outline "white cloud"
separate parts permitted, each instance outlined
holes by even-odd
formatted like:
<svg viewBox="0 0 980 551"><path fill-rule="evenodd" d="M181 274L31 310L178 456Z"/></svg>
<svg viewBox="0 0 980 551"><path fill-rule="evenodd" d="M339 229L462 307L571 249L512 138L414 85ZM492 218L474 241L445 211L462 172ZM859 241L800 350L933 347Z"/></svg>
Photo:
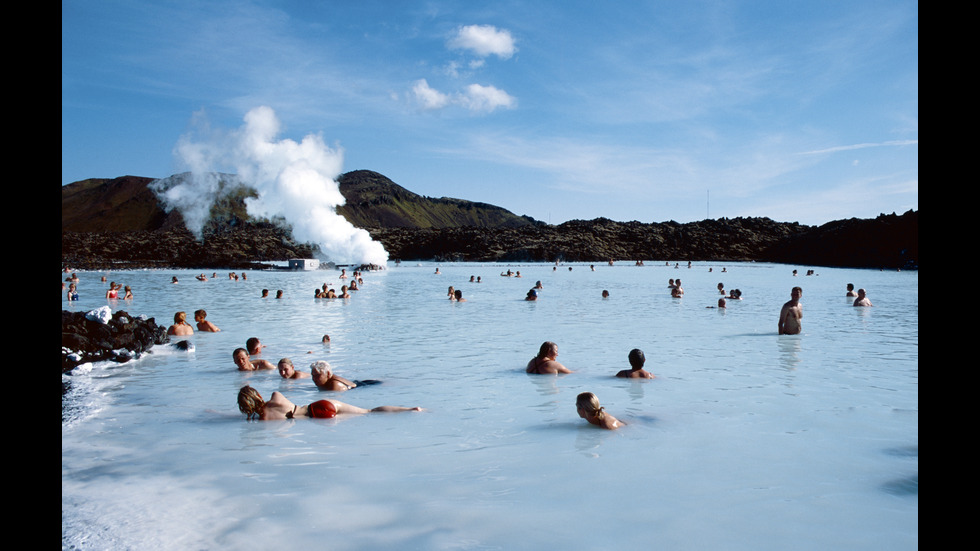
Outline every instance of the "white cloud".
<svg viewBox="0 0 980 551"><path fill-rule="evenodd" d="M460 99L460 104L472 110L490 112L499 107L506 108L512 108L516 103L516 99L504 91L493 86L484 86L477 84L470 84L466 89L465 93Z"/></svg>
<svg viewBox="0 0 980 551"><path fill-rule="evenodd" d="M509 59L517 50L515 41L509 31L499 30L495 27L490 25L471 25L458 28L455 35L448 42L449 49L458 49L469 50L481 57L495 55L502 59Z"/></svg>
<svg viewBox="0 0 980 551"><path fill-rule="evenodd" d="M425 79L421 79L416 81L413 87L412 92L415 98L424 110L436 110L446 107L450 102L449 96L438 91L430 87Z"/></svg>
<svg viewBox="0 0 980 551"><path fill-rule="evenodd" d="M516 106L516 99L505 91L492 86L485 86L477 84L470 84L462 92L454 94L447 94L430 87L425 79L420 79L413 84L412 93L417 103L425 110L438 110L452 105L459 106L472 111L489 113L499 108L512 108Z"/></svg>

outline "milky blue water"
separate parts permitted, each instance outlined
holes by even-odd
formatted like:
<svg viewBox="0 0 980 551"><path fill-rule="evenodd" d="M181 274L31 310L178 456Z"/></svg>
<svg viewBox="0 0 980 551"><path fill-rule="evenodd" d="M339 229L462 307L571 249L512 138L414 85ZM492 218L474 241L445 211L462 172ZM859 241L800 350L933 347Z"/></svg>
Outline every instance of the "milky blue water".
<svg viewBox="0 0 980 551"><path fill-rule="evenodd" d="M194 333L192 353L161 346L135 362L82 366L72 376L62 437L63 549L230 549L279 547L291 549L735 549L918 549L918 273L749 263L694 263L691 268L647 260L646 266L565 264L390 264L387 271L365 273L363 287L347 300L315 300L312 291L326 281L339 290L338 272L247 272L248 280L229 281L227 271L204 283L185 270L79 272L80 302L61 301L63 309L85 311L105 305L169 325L175 311L205 308L220 333ZM359 406L423 406L426 411L248 423L236 407L236 393L248 383L268 398L276 390L300 405L329 396ZM282 380L276 371L242 373L232 363L231 352L255 335L267 346L261 356L272 361L289 356L300 369L322 358L348 379L380 379L384 383L335 394L318 391L310 380ZM608 411L628 424L619 431L603 431L577 417L574 398L581 391L594 391ZM559 344L559 361L576 372L565 376L527 376L523 368L545 339ZM777 313L795 285L803 287L803 335L777 336ZM644 350L653 380L616 379L632 347ZM133 287L133 301L107 300L102 276ZM854 308L845 294L848 281L867 289L872 308ZM744 299L715 310L718 283L742 290ZM668 278L681 278L686 294L679 300L668 295ZM537 279L545 286L537 303L522 300ZM462 290L466 303L446 300L449 285ZM284 290L284 299L260 298L261 289ZM506 269L521 270L522 279L499 276Z"/></svg>

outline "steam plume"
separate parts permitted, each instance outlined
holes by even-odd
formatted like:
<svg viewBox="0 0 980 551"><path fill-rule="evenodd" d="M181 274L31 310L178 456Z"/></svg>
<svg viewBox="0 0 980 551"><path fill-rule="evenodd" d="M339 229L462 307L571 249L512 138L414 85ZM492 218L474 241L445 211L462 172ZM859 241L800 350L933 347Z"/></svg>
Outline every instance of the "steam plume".
<svg viewBox="0 0 980 551"><path fill-rule="evenodd" d="M196 140L190 135L183 136L175 148L175 157L189 170L189 176L176 181L157 181L153 187L169 209L178 209L184 217L189 229L200 239L210 208L219 194L227 192L221 185L247 185L258 191L258 198L245 198L249 215L271 219L282 216L292 227L294 238L301 242L317 243L327 259L339 264L385 264L388 256L382 245L372 240L367 231L355 227L335 211L346 202L335 179L342 171L343 150L329 148L318 135L308 135L298 143L290 139L276 140L281 126L273 110L264 106L253 109L246 114L242 128L229 132L214 132L203 123L203 140ZM220 176L219 170L237 174L237 179Z"/></svg>

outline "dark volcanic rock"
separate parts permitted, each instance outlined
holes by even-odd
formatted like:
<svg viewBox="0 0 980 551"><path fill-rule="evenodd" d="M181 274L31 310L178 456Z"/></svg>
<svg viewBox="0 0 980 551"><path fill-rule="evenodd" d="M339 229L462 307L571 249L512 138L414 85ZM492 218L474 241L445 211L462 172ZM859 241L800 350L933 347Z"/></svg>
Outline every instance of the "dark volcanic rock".
<svg viewBox="0 0 980 551"><path fill-rule="evenodd" d="M377 173L361 170L341 175L340 186L349 203L337 211L382 244L392 259L456 261L547 261L604 262L610 260L660 260L755 261L827 266L879 268L918 268L918 211L880 216L872 220L842 220L815 227L760 218L726 218L681 224L673 221L661 223L617 222L608 219L576 220L553 226L486 204L445 198L433 199L416 195ZM198 269L261 269L278 260L316 257L316 245L295 243L289 228L267 220L253 220L247 213L243 199L255 192L231 188L212 207L201 241L185 229L179 212L166 213L147 186L151 179L128 176L112 180L86 180L63 187L62 266L77 269L183 268Z"/></svg>
<svg viewBox="0 0 980 551"><path fill-rule="evenodd" d="M132 317L124 311L117 311L105 322L86 312L73 312L62 310L62 372L67 373L82 363L102 361L126 361L140 356L156 344L164 344L170 341L165 328L157 325L154 318Z"/></svg>

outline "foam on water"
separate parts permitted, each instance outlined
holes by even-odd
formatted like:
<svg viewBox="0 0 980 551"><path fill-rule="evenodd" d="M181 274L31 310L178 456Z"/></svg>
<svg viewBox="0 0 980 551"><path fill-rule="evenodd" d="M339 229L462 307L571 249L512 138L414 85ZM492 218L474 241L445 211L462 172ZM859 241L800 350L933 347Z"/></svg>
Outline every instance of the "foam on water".
<svg viewBox="0 0 980 551"><path fill-rule="evenodd" d="M67 405L79 414L63 424L63 547L68 548L237 548L261 546L325 546L337 549L520 549L565 548L670 549L917 549L918 540L917 274L820 268L817 276L791 276L793 265L696 263L691 269L649 265L584 266L456 264L412 264L366 274L363 287L348 300L314 300L312 290L326 281L339 288L338 272L248 272L248 280L195 281L190 271L112 272L106 278L133 286L135 300L108 305L168 325L175 311L204 308L221 333L194 333L191 353L165 346L126 364L96 365L73 373ZM267 345L261 356L274 362L288 355L303 372L314 359L326 359L347 379L382 379L382 383L331 396L359 406L423 405L424 412L273 422L245 422L234 397L246 382L268 397L276 389L300 405L324 397L309 380L283 381L276 372L237 373L230 353L254 335ZM589 426L575 415L574 396L587 389L628 426L612 433ZM526 376L522 369L544 339L558 342L561 362L577 372L563 377ZM804 288L803 336L776 336L776 315L795 284ZM63 308L87 311L107 304L102 273L80 273L79 303L63 302ZM613 378L632 347L644 349L654 381ZM844 294L847 281L868 289L874 308L853 308ZM723 311L715 308L718 281L745 294ZM668 277L684 279L685 297L673 300L666 291ZM536 303L522 300L537 279L545 286ZM463 290L465 303L445 299L449 284ZM285 290L285 299L259 298L262 288ZM497 276L508 268L522 270L522 280Z"/></svg>

